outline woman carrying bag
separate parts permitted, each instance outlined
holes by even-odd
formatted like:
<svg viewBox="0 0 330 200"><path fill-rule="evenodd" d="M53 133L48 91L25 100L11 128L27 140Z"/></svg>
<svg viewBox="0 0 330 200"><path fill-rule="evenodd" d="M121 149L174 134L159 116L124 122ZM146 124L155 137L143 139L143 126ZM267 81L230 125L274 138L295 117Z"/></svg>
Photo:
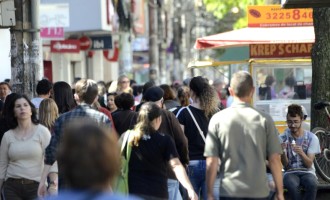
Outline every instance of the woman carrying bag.
<svg viewBox="0 0 330 200"><path fill-rule="evenodd" d="M208 83L207 79L200 76L192 78L189 84L190 91L190 95L193 102L189 106L181 108L176 115L179 121L183 128L185 134L188 140L189 157L190 159L188 167L188 175L191 182L197 194L204 199L207 199L206 182L206 161L204 156L205 140L208 128L209 121L213 114L219 111L218 104L219 106L219 100L216 93L215 89ZM216 184L216 187L214 191L219 191L219 184Z"/></svg>
<svg viewBox="0 0 330 200"><path fill-rule="evenodd" d="M139 113L137 123L132 131L130 131L129 143L128 144L132 146L129 164L128 182L129 186L129 193L150 200L159 200L168 199L167 180L166 164L169 162L176 176L180 182L187 190L190 199L197 200L197 196L188 178L184 168L178 158L178 154L174 144L169 135L158 132L161 122L161 108L154 103L149 102L143 104Z"/></svg>

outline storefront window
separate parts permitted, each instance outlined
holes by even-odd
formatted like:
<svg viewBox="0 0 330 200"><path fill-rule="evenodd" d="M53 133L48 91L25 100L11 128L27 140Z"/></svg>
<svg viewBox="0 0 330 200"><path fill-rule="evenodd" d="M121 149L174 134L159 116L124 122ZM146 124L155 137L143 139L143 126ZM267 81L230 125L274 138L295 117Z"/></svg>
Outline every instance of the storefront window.
<svg viewBox="0 0 330 200"><path fill-rule="evenodd" d="M254 74L253 74L255 82L256 90L254 98L254 103L255 107L264 111L268 113L273 117L275 121L281 121L285 120L286 114L286 109L288 105L295 103L304 106L308 114L308 118L310 115L310 100L311 94L312 74L311 63L301 64L286 64L280 63L278 64L257 64L253 65L254 70Z"/></svg>

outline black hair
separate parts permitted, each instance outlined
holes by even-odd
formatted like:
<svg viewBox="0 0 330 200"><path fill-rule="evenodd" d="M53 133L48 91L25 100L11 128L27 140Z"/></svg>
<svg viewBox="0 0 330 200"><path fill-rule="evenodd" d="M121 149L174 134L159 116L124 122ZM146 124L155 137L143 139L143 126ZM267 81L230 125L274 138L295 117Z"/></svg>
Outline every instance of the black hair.
<svg viewBox="0 0 330 200"><path fill-rule="evenodd" d="M125 92L115 97L115 100L114 100L117 107L122 109L124 110L128 110L134 106L134 99L133 95L129 94L131 93L125 93Z"/></svg>
<svg viewBox="0 0 330 200"><path fill-rule="evenodd" d="M54 93L53 97L58 107L60 115L61 114L67 112L71 110L76 107L76 103L73 97L73 95L71 87L69 84L63 81L59 81L59 82L54 83L53 87L53 91Z"/></svg>
<svg viewBox="0 0 330 200"><path fill-rule="evenodd" d="M53 85L50 81L46 79L44 79L40 80L37 84L36 91L38 95L45 95L49 93L53 86Z"/></svg>
<svg viewBox="0 0 330 200"><path fill-rule="evenodd" d="M32 115L31 117L32 123L37 124L35 125L39 124L39 122L37 118L37 114L36 109L34 105L26 95L23 95L17 94L12 96L9 102L8 109L6 115L8 122L8 127L11 129L13 129L17 127L18 125L17 119L16 119L14 110L15 106L15 102L19 99L20 99L24 98L29 104L31 108Z"/></svg>

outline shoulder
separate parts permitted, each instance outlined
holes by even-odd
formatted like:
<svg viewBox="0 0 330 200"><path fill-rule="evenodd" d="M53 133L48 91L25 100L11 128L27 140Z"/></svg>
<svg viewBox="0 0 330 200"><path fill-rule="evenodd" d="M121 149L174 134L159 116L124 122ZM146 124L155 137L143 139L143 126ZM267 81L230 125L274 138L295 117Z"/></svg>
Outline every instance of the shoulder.
<svg viewBox="0 0 330 200"><path fill-rule="evenodd" d="M40 138L44 139L49 140L51 136L51 134L48 128L41 124L37 124L39 125L36 125L36 135Z"/></svg>
<svg viewBox="0 0 330 200"><path fill-rule="evenodd" d="M13 136L14 132L13 134L13 129L9 129L11 130L6 131L4 134L2 139L7 139L7 140L13 137L14 135Z"/></svg>
<svg viewBox="0 0 330 200"><path fill-rule="evenodd" d="M163 116L164 115L165 115L172 118L176 118L174 114L170 111L168 110L162 109Z"/></svg>
<svg viewBox="0 0 330 200"><path fill-rule="evenodd" d="M51 135L49 134L51 134L49 129L45 126L41 124L38 124L37 127L40 133L45 134Z"/></svg>
<svg viewBox="0 0 330 200"><path fill-rule="evenodd" d="M167 140L171 138L169 135L161 132L158 132L154 133L154 135L155 139L162 140L166 141Z"/></svg>
<svg viewBox="0 0 330 200"><path fill-rule="evenodd" d="M320 142L319 141L319 140L317 136L313 133L309 131L306 131L306 132L308 136L309 137L314 141Z"/></svg>
<svg viewBox="0 0 330 200"><path fill-rule="evenodd" d="M43 133L46 132L48 133L49 132L48 128L41 124L36 125L37 127L37 129L38 131Z"/></svg>

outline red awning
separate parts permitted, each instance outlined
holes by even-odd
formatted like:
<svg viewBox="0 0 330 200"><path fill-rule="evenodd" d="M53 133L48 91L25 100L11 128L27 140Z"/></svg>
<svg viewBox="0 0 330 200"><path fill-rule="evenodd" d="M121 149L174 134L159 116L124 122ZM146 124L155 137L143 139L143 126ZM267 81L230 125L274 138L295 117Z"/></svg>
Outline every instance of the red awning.
<svg viewBox="0 0 330 200"><path fill-rule="evenodd" d="M291 27L269 28L245 28L222 33L201 38L198 38L195 43L195 48L197 49L218 48L240 46L245 46L251 44L268 44L273 43L277 44L288 43L313 43L315 40L314 30L313 26L308 26L304 27Z"/></svg>

